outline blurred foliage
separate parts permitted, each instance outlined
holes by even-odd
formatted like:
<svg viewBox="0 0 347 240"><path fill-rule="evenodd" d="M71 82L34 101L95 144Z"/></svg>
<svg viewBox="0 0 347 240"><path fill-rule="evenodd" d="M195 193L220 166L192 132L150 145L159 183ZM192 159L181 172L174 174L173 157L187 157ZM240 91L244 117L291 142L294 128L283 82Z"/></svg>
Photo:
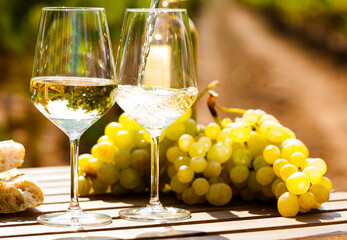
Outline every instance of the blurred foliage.
<svg viewBox="0 0 347 240"><path fill-rule="evenodd" d="M237 0L260 11L274 23L281 28L291 32L299 37L309 41L309 42L327 50L344 59L345 61L347 58L347 0Z"/></svg>
<svg viewBox="0 0 347 240"><path fill-rule="evenodd" d="M33 47L36 41L37 31L39 21L42 7L52 6L81 7L101 7L105 8L108 22L112 39L115 44L119 39L124 13L126 8L144 8L150 6L150 0L53 0L49 1L39 0L10 0L0 0L0 54L17 53L23 53L27 51L33 51ZM181 7L189 8L190 15L194 16L194 13L197 9L199 0L191 0L182 3Z"/></svg>

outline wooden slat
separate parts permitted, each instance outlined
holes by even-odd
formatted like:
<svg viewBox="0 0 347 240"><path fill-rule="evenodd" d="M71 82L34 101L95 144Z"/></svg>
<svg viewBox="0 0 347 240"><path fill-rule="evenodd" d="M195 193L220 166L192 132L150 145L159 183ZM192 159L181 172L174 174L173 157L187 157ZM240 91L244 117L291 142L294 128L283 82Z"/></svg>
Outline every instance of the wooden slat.
<svg viewBox="0 0 347 240"><path fill-rule="evenodd" d="M346 231L347 221L347 193L332 192L330 202L326 203L318 210L313 210L309 213L299 215L295 218L281 218L274 203L244 202L234 198L230 205L223 207L216 207L207 204L188 206L177 200L176 196L164 195L160 196L165 206L174 206L189 209L192 213L192 217L186 221L164 223L148 222L136 222L126 221L118 217L118 211L125 208L143 206L148 202L148 195L115 197L111 195L95 196L80 199L81 206L86 211L94 211L110 215L114 221L109 225L83 230L77 232L70 228L58 228L43 226L35 222L38 215L51 212L62 212L66 210L69 204L69 167L58 167L56 171L54 168L44 168L45 174L40 173L40 169L25 170L29 176L34 175L42 186L45 194L45 203L39 207L22 213L4 215L0 215L0 239L64 239L82 237L93 237L97 239L132 239L136 238L149 239L157 239L169 237L173 239L283 239L301 238L316 239L318 235L321 239L326 235L335 239L341 239L347 237ZM56 181L52 180L56 176Z"/></svg>
<svg viewBox="0 0 347 240"><path fill-rule="evenodd" d="M288 218L274 217L254 219L247 220L243 219L232 218L229 212L220 211L212 213L215 217L216 221L205 221L211 216L207 213L199 213L193 214L191 219L175 223L155 223L131 222L120 219L116 219L109 225L88 229L88 232L113 231L117 231L117 237L126 238L136 238L136 236L147 233L150 228L152 233L151 237L157 237L161 236L163 230L169 228L173 230L166 233L170 237L226 234L247 232L252 231L267 230L290 229L311 226L324 226L338 224L343 224L347 223L347 212L339 212L325 213L313 215L302 215L295 218ZM9 238L13 236L35 236L39 235L57 233L57 228L51 227L44 227L40 225L33 225L29 226L22 226L19 234L16 227L2 227L1 230L5 233L0 238ZM60 228L59 234L72 232L70 228ZM233 222L229 220L234 219ZM346 220L338 219L342 218Z"/></svg>

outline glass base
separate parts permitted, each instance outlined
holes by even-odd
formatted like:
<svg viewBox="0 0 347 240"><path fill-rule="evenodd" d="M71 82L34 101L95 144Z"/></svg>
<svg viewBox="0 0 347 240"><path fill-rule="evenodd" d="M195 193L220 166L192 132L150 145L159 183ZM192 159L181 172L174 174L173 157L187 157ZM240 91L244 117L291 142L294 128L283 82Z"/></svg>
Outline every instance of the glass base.
<svg viewBox="0 0 347 240"><path fill-rule="evenodd" d="M154 206L148 205L148 206L140 208L128 209L122 210L119 212L119 216L124 219L128 220L141 221L159 221L163 222L172 221L182 220L190 218L191 215L189 211L184 209L169 207L164 207L160 205L158 206Z"/></svg>
<svg viewBox="0 0 347 240"><path fill-rule="evenodd" d="M88 213L81 211L67 211L63 213L54 213L42 215L37 218L37 222L41 223L42 224L50 226L63 227L90 227L94 226L105 225L111 223L112 219L110 216L104 214L94 213Z"/></svg>

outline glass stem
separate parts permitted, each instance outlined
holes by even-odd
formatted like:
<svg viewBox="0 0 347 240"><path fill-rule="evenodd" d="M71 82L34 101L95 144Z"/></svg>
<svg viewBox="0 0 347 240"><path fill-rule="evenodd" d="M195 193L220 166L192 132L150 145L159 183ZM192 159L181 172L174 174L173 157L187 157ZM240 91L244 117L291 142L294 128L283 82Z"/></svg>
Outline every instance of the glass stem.
<svg viewBox="0 0 347 240"><path fill-rule="evenodd" d="M151 181L150 198L149 205L154 206L161 206L161 204L159 200L159 140L160 136L151 137Z"/></svg>
<svg viewBox="0 0 347 240"><path fill-rule="evenodd" d="M77 138L70 138L70 156L71 176L71 191L70 189L71 195L71 201L68 210L73 211L81 211L81 208L78 201L78 158L79 150L78 152L79 146L79 137Z"/></svg>

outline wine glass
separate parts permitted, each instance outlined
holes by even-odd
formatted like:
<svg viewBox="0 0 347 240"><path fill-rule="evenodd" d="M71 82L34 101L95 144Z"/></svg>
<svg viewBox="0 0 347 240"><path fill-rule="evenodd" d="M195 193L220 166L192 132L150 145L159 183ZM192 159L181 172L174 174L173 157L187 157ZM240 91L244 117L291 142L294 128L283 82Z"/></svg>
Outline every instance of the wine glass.
<svg viewBox="0 0 347 240"><path fill-rule="evenodd" d="M120 217L130 220L149 221L165 221L185 219L190 217L190 211L171 207L163 207L159 200L159 137L163 131L192 106L198 93L188 21L186 9L127 9L125 15L122 30L122 34L117 56L116 71L119 82L116 99L119 106L144 128L148 131L151 137L151 178L150 201L146 207L123 210L119 212Z"/></svg>
<svg viewBox="0 0 347 240"><path fill-rule="evenodd" d="M71 201L67 212L42 215L37 218L38 222L46 225L57 226L92 226L106 224L111 222L111 218L103 214L83 212L78 201L78 148L81 135L111 108L115 101L117 83L115 79L115 67L105 12L103 8L79 8L50 7L42 9L33 67L32 76L30 83L30 96L33 103L40 112L62 130L69 138L71 146L70 158L71 172Z"/></svg>

